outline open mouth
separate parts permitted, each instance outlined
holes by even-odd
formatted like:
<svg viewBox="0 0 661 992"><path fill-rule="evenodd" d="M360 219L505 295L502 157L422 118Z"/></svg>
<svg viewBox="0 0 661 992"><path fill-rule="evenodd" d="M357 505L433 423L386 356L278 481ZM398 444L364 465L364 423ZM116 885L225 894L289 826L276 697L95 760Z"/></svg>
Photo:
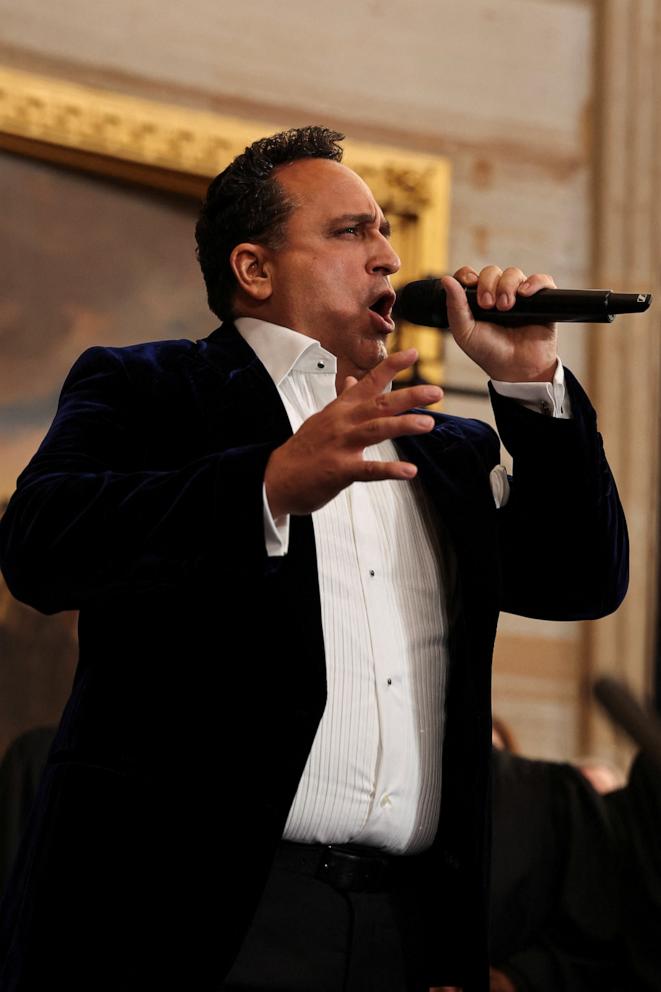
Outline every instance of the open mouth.
<svg viewBox="0 0 661 992"><path fill-rule="evenodd" d="M393 290L385 290L369 305L369 310L378 316L390 331L395 327L391 315L396 296Z"/></svg>

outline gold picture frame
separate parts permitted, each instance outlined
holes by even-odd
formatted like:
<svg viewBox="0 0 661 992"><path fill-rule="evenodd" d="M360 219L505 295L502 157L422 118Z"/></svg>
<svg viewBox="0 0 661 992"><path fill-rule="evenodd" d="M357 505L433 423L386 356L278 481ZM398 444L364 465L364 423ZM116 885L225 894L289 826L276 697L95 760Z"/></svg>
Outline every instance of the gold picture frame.
<svg viewBox="0 0 661 992"><path fill-rule="evenodd" d="M282 129L282 124L241 119L167 104L21 71L0 67L0 148L17 154L201 199L209 180L256 138ZM397 282L401 283L447 270L450 191L450 163L446 158L348 139L345 144L345 162L365 178L391 221L394 245L403 263ZM440 379L440 337L436 331L407 327L400 336L400 342L417 346L428 378Z"/></svg>
<svg viewBox="0 0 661 992"><path fill-rule="evenodd" d="M279 130L273 122L257 122L180 107L0 67L0 147L13 152L199 197L210 179L257 137ZM368 181L378 200L388 206L389 212L410 220L414 236L406 245L405 267L407 275L443 270L446 266L450 180L450 164L446 158L351 140L345 143L345 161Z"/></svg>

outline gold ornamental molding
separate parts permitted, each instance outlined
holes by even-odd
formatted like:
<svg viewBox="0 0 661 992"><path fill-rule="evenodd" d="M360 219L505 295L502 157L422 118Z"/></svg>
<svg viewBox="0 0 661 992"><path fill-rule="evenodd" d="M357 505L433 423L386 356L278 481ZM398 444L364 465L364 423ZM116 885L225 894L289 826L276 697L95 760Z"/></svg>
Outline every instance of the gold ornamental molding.
<svg viewBox="0 0 661 992"><path fill-rule="evenodd" d="M219 172L254 139L281 129L282 123L250 121L153 101L0 67L0 147L20 154L197 197L202 195L210 178ZM450 169L446 159L363 142L345 142L345 161L365 178L398 227L407 228L405 267L408 276L446 270L449 209Z"/></svg>
<svg viewBox="0 0 661 992"><path fill-rule="evenodd" d="M261 122L190 109L10 69L0 66L0 149L66 167L202 199L210 179L257 138L282 130L284 122ZM450 166L447 159L387 146L349 140L344 143L344 161L367 181L391 222L393 244L402 261L397 283L446 271L449 222ZM398 332L396 347L417 346L421 357L417 373L432 381L441 381L442 336L436 331L403 324Z"/></svg>
<svg viewBox="0 0 661 992"><path fill-rule="evenodd" d="M231 143L224 135L222 124L211 115L191 114L128 97L51 79L0 69L0 126L4 135L77 153L94 154L133 163L200 176L209 175L215 164L231 153Z"/></svg>

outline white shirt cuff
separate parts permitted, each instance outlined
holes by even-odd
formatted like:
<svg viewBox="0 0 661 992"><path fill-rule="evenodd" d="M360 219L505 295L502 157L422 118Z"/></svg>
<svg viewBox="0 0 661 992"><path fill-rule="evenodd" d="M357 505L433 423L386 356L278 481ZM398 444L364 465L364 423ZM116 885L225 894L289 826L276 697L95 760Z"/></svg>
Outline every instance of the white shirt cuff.
<svg viewBox="0 0 661 992"><path fill-rule="evenodd" d="M265 484L263 484L263 516L265 547L269 557L285 556L288 552L290 515L288 514L274 520L268 502Z"/></svg>
<svg viewBox="0 0 661 992"><path fill-rule="evenodd" d="M493 388L501 395L517 400L525 407L535 412L561 419L571 419L571 403L565 389L564 369L559 358L552 382L529 382L517 383L492 381Z"/></svg>

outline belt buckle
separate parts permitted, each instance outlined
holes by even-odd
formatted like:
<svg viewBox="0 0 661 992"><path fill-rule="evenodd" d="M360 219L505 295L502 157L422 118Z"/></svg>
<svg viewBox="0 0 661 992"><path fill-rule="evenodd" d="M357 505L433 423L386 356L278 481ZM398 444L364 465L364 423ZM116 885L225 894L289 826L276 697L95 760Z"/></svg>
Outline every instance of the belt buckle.
<svg viewBox="0 0 661 992"><path fill-rule="evenodd" d="M388 863L384 858L357 855L348 851L339 850L332 845L328 845L321 857L316 877L339 891L384 891L388 874Z"/></svg>

